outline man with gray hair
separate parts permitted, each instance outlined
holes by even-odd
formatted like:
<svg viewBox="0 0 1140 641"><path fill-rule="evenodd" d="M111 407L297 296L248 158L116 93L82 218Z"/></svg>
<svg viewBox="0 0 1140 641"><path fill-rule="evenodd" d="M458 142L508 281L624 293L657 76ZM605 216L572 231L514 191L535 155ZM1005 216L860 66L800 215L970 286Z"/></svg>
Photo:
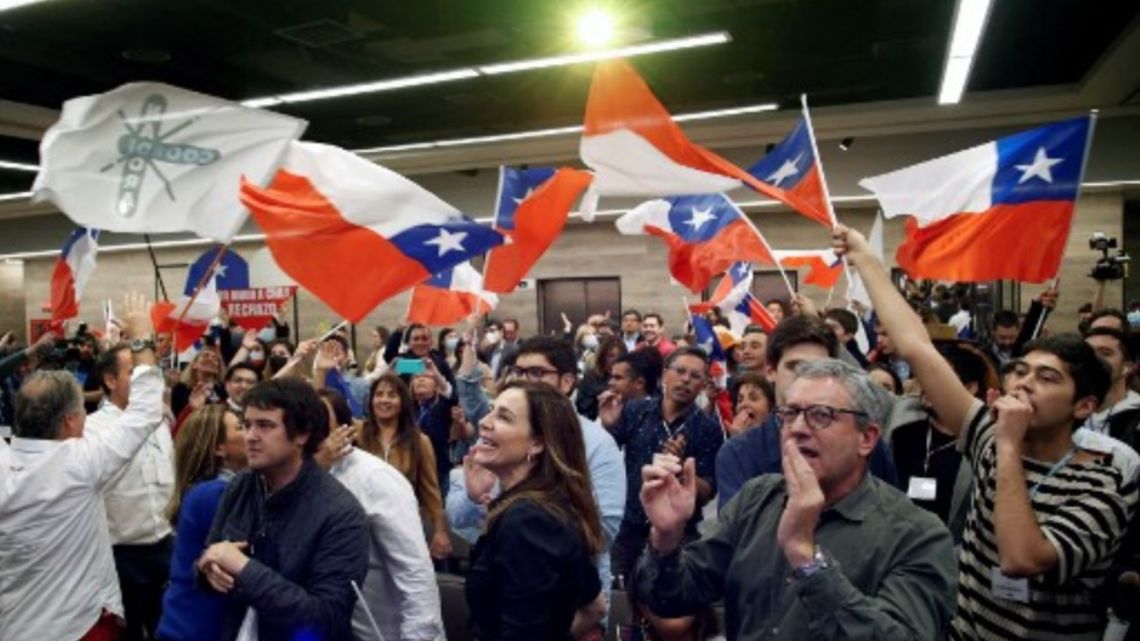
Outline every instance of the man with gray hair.
<svg viewBox="0 0 1140 641"><path fill-rule="evenodd" d="M15 401L15 434L10 447L0 446L0 592L0 638L9 641L60 639L115 638L123 609L100 492L131 459L163 421L163 376L156 366L148 306L143 296L129 295L123 307L131 338L130 400L115 429L104 433L86 432L82 392L72 374L62 371L35 372L22 386Z"/></svg>
<svg viewBox="0 0 1140 641"><path fill-rule="evenodd" d="M677 618L724 598L728 639L743 641L763 639L941 639L946 635L955 593L955 561L950 534L934 515L913 505L902 492L867 473L867 461L879 438L886 403L864 372L831 358L801 363L775 414L779 419L783 474L754 477L720 512L717 523L703 539L680 547L685 525L695 505L695 462L665 455L644 467L641 500L652 526L647 553L641 558L636 586L638 597L658 616Z"/></svg>

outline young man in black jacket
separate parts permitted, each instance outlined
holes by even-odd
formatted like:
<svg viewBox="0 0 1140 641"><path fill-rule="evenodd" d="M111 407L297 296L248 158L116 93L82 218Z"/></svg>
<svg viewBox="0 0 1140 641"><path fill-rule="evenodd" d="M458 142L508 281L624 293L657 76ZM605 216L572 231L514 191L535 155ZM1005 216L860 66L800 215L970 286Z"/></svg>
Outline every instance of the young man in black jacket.
<svg viewBox="0 0 1140 641"><path fill-rule="evenodd" d="M351 616L356 598L351 582L362 583L367 571L370 537L364 512L351 493L313 461L313 455L328 433L328 411L314 390L305 382L289 378L263 382L246 393L244 422L249 469L232 480L220 505L208 540L209 546L198 562L198 569L211 588L228 596L223 612L223 640L234 641L244 626L253 626L260 641L308 638L328 640L351 639Z"/></svg>

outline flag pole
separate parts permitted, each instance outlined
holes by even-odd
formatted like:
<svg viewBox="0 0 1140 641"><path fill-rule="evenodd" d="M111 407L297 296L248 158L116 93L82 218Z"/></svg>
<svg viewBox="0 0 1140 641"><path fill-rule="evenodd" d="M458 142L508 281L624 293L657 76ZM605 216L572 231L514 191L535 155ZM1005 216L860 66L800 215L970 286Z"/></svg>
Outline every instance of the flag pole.
<svg viewBox="0 0 1140 641"><path fill-rule="evenodd" d="M216 255L195 287L188 302L181 311L176 321L177 325L182 323L189 309L195 301L209 280L213 276L217 266L229 248L230 243L226 243L221 245Z"/></svg>
<svg viewBox="0 0 1140 641"><path fill-rule="evenodd" d="M833 227L839 224L833 207L822 161L819 151L814 131L814 125L811 119L805 92L801 96L801 105L803 116L809 132L809 138L820 176L821 188L823 192L828 214ZM850 283L851 277L850 263L843 256L844 271Z"/></svg>
<svg viewBox="0 0 1140 641"><path fill-rule="evenodd" d="M727 197L727 196L723 196L736 210L753 232L764 245L778 270L788 290L791 299L795 298L796 293L785 271L783 266L775 256L770 246L760 231L747 215L734 203Z"/></svg>
<svg viewBox="0 0 1140 641"><path fill-rule="evenodd" d="M143 236L154 269L155 277L162 295L163 299L169 301L169 296L161 273L159 267L156 256L153 249L149 235L144 233Z"/></svg>

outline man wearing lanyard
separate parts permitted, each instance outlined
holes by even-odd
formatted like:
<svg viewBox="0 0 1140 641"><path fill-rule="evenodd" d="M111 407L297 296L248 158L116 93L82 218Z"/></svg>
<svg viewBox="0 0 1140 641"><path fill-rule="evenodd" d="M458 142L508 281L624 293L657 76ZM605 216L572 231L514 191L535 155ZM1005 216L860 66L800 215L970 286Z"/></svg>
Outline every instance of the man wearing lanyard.
<svg viewBox="0 0 1140 641"><path fill-rule="evenodd" d="M649 533L649 523L639 499L642 467L653 463L655 455L665 453L696 459L698 504L703 505L715 495L715 465L716 455L723 441L723 432L714 418L697 407L694 401L703 388L707 373L707 355L699 348L680 348L670 354L663 373L663 395L624 403L616 393L608 390L599 396L599 421L610 431L618 445L624 449L627 489L624 517L613 547L612 557L614 577L629 576L645 546ZM700 513L699 506L686 528L686 537L696 538Z"/></svg>
<svg viewBox="0 0 1140 641"><path fill-rule="evenodd" d="M1022 357L1012 361L1003 382L1004 396L991 391L989 408L970 394L932 344L921 322L894 288L885 269L859 233L838 225L833 232L833 248L847 257L863 279L880 319L892 337L897 353L911 365L933 409L958 437L958 444L975 476L974 491L959 560L959 585L956 614L950 634L953 639L1102 639L1107 613L1095 597L1118 549L1138 501L1136 484L1111 465L1073 444L1073 430L1098 408L1110 385L1108 367L1080 337L1066 334L1027 344Z"/></svg>
<svg viewBox="0 0 1140 641"><path fill-rule="evenodd" d="M909 403L905 412L896 409L895 414L900 422L890 433L890 444L895 464L899 474L900 486L916 505L933 512L950 528L956 543L960 543L964 526L970 486L968 470L961 470L962 453L957 450L957 430L947 426L924 396L920 399L903 398L899 403ZM972 348L958 345L945 346L941 351L963 386L976 398L985 400L992 385L997 383L997 376L985 356Z"/></svg>

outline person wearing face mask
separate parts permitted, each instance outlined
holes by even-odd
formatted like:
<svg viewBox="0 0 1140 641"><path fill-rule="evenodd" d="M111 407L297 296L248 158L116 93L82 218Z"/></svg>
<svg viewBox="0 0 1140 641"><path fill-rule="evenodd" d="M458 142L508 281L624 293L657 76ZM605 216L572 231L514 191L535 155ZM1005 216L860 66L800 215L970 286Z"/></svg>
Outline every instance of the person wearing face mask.
<svg viewBox="0 0 1140 641"><path fill-rule="evenodd" d="M242 339L241 346L233 356L229 362L230 366L244 362L249 364L255 368L260 374L266 367L268 352L266 345L259 337L258 332L251 330L246 330Z"/></svg>
<svg viewBox="0 0 1140 641"><path fill-rule="evenodd" d="M285 339L277 339L268 343L268 355L266 371L266 377L271 378L283 369L292 357L295 351L291 343Z"/></svg>
<svg viewBox="0 0 1140 641"><path fill-rule="evenodd" d="M595 361L598 347L598 338L595 327L587 323L579 326L575 334L574 341L577 355L579 359L579 372L584 373L592 369Z"/></svg>
<svg viewBox="0 0 1140 641"><path fill-rule="evenodd" d="M504 341L503 324L497 321L490 321L484 333L480 349L480 358L491 367L493 378L498 379L504 358L517 352L518 346Z"/></svg>
<svg viewBox="0 0 1140 641"><path fill-rule="evenodd" d="M438 340L437 344L439 353L443 355L448 366L454 371L458 366L459 362L461 337L458 332L452 328L449 327L439 330Z"/></svg>
<svg viewBox="0 0 1140 641"><path fill-rule="evenodd" d="M593 361L593 366L584 371L575 400L576 406L580 414L592 420L596 420L598 412L598 396L608 388L614 364L618 359L627 353L625 346L620 338L614 335L602 337L599 344L593 349L596 355ZM596 338L596 335L590 335L585 338Z"/></svg>

